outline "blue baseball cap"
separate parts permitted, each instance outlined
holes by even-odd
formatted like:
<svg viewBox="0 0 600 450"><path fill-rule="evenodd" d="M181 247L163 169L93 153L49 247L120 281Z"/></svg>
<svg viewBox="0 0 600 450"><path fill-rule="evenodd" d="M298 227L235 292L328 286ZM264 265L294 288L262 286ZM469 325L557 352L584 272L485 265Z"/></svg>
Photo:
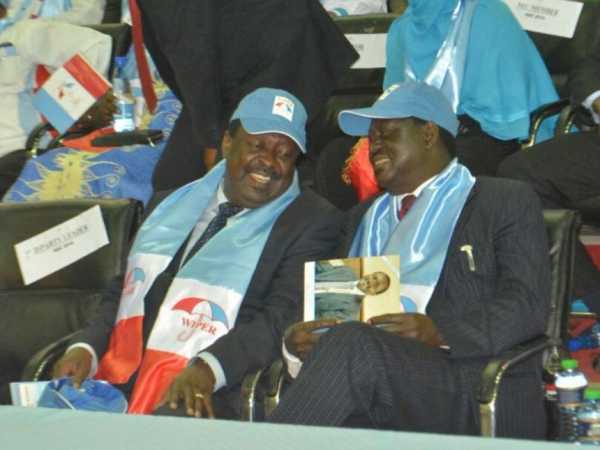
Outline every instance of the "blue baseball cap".
<svg viewBox="0 0 600 450"><path fill-rule="evenodd" d="M307 113L301 102L293 95L283 90L268 88L260 88L243 97L230 120L239 119L245 131L250 134L256 134L277 133L286 135L296 143L302 152L306 154L306 129Z"/></svg>
<svg viewBox="0 0 600 450"><path fill-rule="evenodd" d="M449 102L440 90L422 82L406 81L406 82L392 85L387 89L383 93L371 107L341 111L338 116L338 120L340 127L344 133L354 136L364 136L368 134L372 119L396 119L413 117L432 122L456 136L458 129L459 122Z"/></svg>

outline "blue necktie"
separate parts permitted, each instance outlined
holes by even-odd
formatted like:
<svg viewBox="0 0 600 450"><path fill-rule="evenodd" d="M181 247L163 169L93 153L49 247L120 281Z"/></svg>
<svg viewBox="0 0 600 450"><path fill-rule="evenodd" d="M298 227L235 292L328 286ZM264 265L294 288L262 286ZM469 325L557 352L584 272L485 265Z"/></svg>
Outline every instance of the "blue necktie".
<svg viewBox="0 0 600 450"><path fill-rule="evenodd" d="M219 205L217 214L209 223L205 231L196 242L188 253L183 263L184 264L216 234L226 225L228 219L243 210L243 208L232 204L230 202L226 202Z"/></svg>

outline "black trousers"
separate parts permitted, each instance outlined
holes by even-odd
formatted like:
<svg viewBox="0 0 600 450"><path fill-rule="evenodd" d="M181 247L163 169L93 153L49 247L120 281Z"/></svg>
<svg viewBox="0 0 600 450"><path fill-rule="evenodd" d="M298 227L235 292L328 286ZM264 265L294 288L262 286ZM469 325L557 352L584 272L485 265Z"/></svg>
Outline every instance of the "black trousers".
<svg viewBox="0 0 600 450"><path fill-rule="evenodd" d="M359 417L363 418L362 423L376 428L406 431L475 435L479 432L478 408L474 396L483 362L453 360L445 350L430 347L412 339L403 338L363 323L349 322L336 327L324 335L308 357L299 375L284 394L281 403L268 420L273 422L311 425L342 426L354 425ZM545 418L540 375L528 368L523 368L520 372L507 376L500 390L500 399L498 405L499 431L500 436L539 438L545 437ZM474 377L468 375L472 368L476 368Z"/></svg>
<svg viewBox="0 0 600 450"><path fill-rule="evenodd" d="M542 206L549 209L558 208L577 209L580 202L595 198L600 198L600 136L596 130L563 135L537 145L527 150L518 152L505 160L500 166L498 172L499 176L528 182L538 194L542 202ZM600 274L582 244L578 243L576 247L574 282L574 295L585 300L589 308L600 315Z"/></svg>
<svg viewBox="0 0 600 450"><path fill-rule="evenodd" d="M429 347L414 340L401 338L376 328L359 323L347 323L336 327L323 336L305 363L299 375L284 394L282 401L269 420L273 422L312 425L339 426L358 416L363 416L370 425L377 428L410 431L473 434L477 433L476 421L470 406L470 389L465 389L454 364L443 350Z"/></svg>

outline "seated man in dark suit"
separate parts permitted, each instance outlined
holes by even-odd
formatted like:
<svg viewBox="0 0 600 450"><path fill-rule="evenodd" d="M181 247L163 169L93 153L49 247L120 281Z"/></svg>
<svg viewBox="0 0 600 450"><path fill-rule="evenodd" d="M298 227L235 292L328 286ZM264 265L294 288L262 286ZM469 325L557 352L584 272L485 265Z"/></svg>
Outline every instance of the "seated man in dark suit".
<svg viewBox="0 0 600 450"><path fill-rule="evenodd" d="M523 152L519 152L507 158L500 166L498 172L499 176L521 180L529 183L540 197L544 208L555 208L578 209L582 202L600 196L600 126L592 130L562 135L537 145ZM582 105L589 109L596 123L600 123L600 53L595 52L575 67L569 75L569 85L573 105ZM593 263L582 244L578 244L576 248L574 280L574 297L583 299L590 309L600 315L600 273Z"/></svg>
<svg viewBox="0 0 600 450"><path fill-rule="evenodd" d="M418 307L416 313L390 314L372 318L368 323L353 322L336 325L334 321L297 322L286 332L285 353L297 354L303 362L299 374L270 418L276 422L328 425L360 424L399 430L471 434L478 433L476 392L481 371L488 360L513 346L543 333L549 307L550 281L548 246L539 200L528 186L519 182L483 177L475 179L454 157L454 139L459 124L443 94L424 83L411 82L391 86L371 108L340 112L339 123L345 133L360 136L368 134L371 143L370 156L378 181L385 193L349 211L338 255L368 256L400 254L400 295L410 297ZM540 437L545 434L540 360L525 362L505 380L499 403L499 431L501 435Z"/></svg>
<svg viewBox="0 0 600 450"><path fill-rule="evenodd" d="M204 177L171 193L153 210L140 229L130 252L125 279L116 281L112 294L106 297L98 316L77 337L55 368L55 377L72 376L76 385L89 375L121 386L129 397L129 413L151 413L164 400L173 410L182 405L188 415L204 415L230 418L238 415L239 384L246 372L262 367L278 356L283 330L299 316L304 261L324 257L338 233L338 218L333 207L311 192L300 193L295 165L299 152L305 152L305 109L298 99L285 91L261 88L246 96L233 114L229 130L223 140L225 159Z"/></svg>

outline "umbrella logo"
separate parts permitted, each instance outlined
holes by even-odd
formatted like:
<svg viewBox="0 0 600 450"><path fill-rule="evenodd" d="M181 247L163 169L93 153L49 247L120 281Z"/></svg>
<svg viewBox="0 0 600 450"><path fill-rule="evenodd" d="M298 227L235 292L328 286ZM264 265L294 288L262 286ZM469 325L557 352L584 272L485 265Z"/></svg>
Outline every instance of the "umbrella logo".
<svg viewBox="0 0 600 450"><path fill-rule="evenodd" d="M217 329L215 322L223 324L227 330L229 327L228 320L224 310L217 304L206 299L195 297L189 297L179 300L172 308L173 311L184 311L189 317L182 318L182 324L186 329L178 335L178 340L182 341L186 341L193 335L196 330L201 330L212 335L216 335Z"/></svg>
<svg viewBox="0 0 600 450"><path fill-rule="evenodd" d="M139 267L135 267L135 268L128 272L125 278L124 282L123 295L131 295L134 291L137 285L143 283L145 280L145 274L143 270Z"/></svg>

